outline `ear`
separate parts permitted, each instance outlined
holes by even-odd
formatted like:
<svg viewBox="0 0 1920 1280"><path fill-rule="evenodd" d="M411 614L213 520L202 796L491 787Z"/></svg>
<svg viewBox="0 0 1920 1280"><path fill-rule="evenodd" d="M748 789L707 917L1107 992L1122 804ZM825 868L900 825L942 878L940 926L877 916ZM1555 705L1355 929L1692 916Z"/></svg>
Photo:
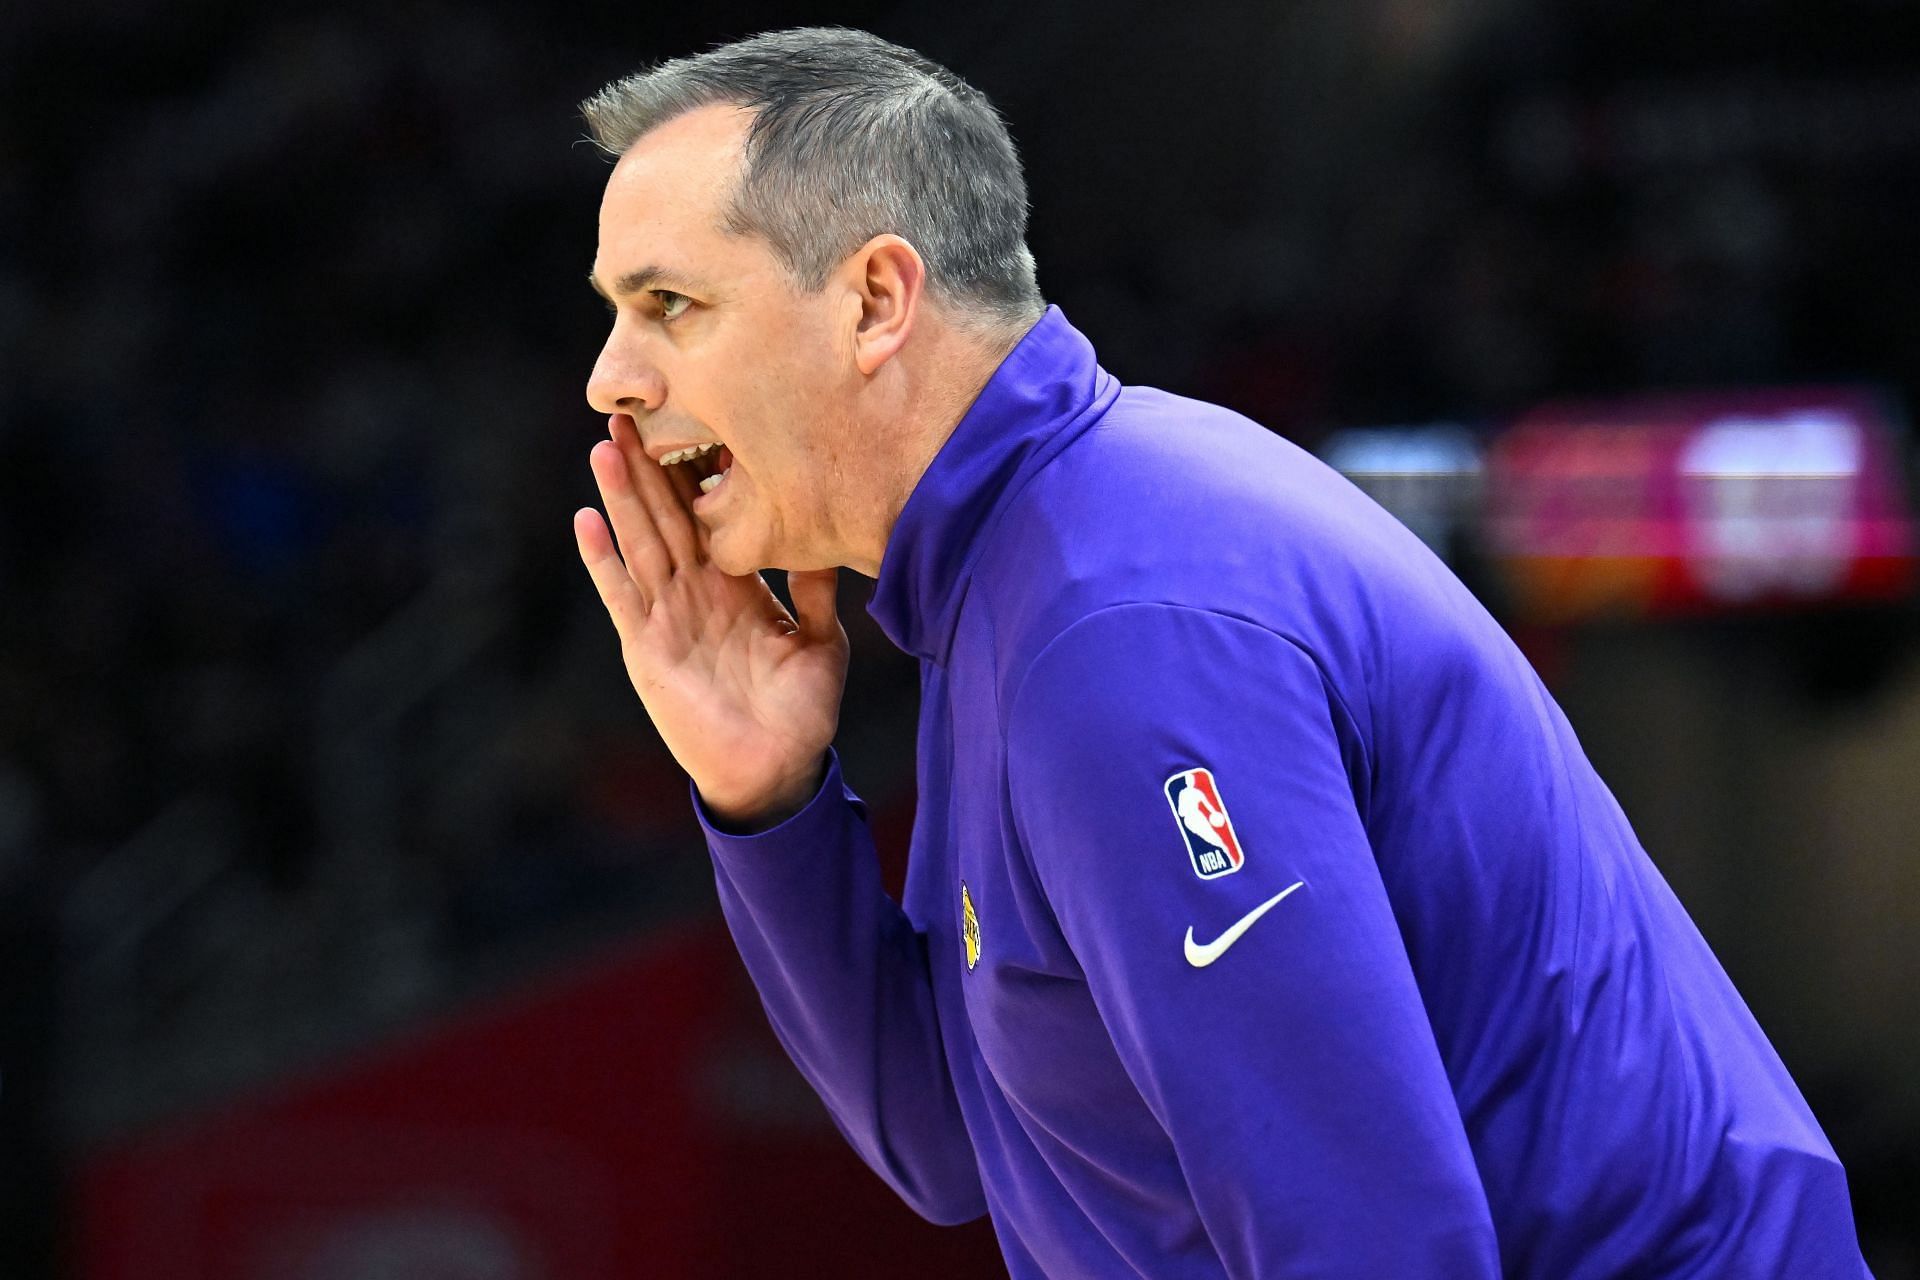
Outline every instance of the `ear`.
<svg viewBox="0 0 1920 1280"><path fill-rule="evenodd" d="M852 287L860 307L852 338L855 360L862 374L870 377L904 346L916 322L924 297L926 274L923 259L909 242L895 234L883 234L870 239L846 261Z"/></svg>

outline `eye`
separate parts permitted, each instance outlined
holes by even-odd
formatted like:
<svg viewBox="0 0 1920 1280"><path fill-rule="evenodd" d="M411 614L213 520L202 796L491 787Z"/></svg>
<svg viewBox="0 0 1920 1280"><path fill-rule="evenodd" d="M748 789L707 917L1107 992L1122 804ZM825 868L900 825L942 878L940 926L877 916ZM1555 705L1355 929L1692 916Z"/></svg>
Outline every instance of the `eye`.
<svg viewBox="0 0 1920 1280"><path fill-rule="evenodd" d="M682 314L691 304L691 299L685 296L669 290L653 290L652 295L659 303L662 319L671 321Z"/></svg>

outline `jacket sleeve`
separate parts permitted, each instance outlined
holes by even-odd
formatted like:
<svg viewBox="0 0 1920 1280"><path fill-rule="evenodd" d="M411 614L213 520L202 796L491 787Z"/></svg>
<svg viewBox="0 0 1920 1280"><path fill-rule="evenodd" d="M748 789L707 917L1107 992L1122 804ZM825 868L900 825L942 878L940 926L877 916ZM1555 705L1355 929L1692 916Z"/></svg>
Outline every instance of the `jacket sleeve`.
<svg viewBox="0 0 1920 1280"><path fill-rule="evenodd" d="M864 805L843 782L837 758L832 755L822 788L802 811L770 831L741 837L716 830L695 792L695 806L712 854L723 914L780 1041L858 1154L920 1215L938 1224L958 1224L981 1216L986 1208L972 1145L964 1126L943 1051L924 940L883 889Z"/></svg>
<svg viewBox="0 0 1920 1280"><path fill-rule="evenodd" d="M1476 1277L1500 1274L1495 1236L1466 1135L1359 812L1370 768L1357 731L1339 732L1340 704L1306 650L1269 630L1219 613L1159 604L1115 605L1077 621L1049 643L1021 678L1008 710L1010 792L1018 835L1126 1069L1170 1138L1206 1229L1232 1277Z"/></svg>

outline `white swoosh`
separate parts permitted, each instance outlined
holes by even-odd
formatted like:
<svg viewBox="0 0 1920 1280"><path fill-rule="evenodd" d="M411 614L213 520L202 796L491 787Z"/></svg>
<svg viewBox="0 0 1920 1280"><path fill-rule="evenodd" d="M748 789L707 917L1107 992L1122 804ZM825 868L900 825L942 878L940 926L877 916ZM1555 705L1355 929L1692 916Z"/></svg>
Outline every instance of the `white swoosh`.
<svg viewBox="0 0 1920 1280"><path fill-rule="evenodd" d="M1196 943L1191 925L1187 930L1184 943L1185 959L1195 968L1205 968L1218 959L1268 911L1305 883L1301 880L1283 890L1242 917L1212 942L1203 945Z"/></svg>

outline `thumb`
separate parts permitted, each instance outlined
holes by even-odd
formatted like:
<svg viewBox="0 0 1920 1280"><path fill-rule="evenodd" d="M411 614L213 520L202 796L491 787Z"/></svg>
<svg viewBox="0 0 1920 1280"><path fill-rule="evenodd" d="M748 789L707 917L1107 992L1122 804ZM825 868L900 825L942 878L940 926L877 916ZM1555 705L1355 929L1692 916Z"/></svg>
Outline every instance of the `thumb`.
<svg viewBox="0 0 1920 1280"><path fill-rule="evenodd" d="M788 588L795 607L796 621L804 638L817 643L831 643L843 635L837 613L837 567L818 570L789 571Z"/></svg>

